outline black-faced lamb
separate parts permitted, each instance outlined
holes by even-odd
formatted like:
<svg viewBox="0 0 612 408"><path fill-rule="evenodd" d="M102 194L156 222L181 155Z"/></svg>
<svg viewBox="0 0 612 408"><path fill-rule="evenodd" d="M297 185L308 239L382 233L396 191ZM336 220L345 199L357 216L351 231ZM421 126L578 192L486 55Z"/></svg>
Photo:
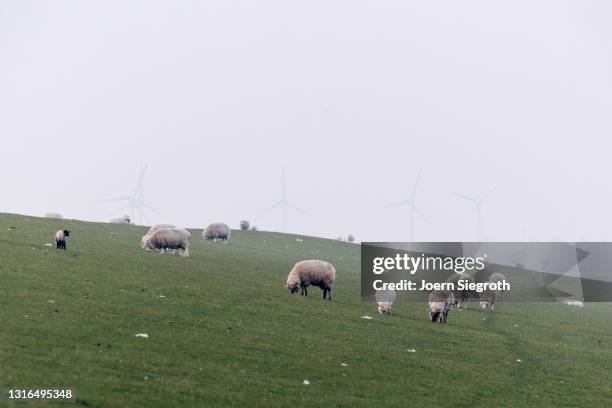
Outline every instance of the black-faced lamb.
<svg viewBox="0 0 612 408"><path fill-rule="evenodd" d="M208 226L204 231L203 229L202 235L203 239L216 241L217 239L227 241L230 237L231 232L230 228L227 224L223 223L213 223Z"/></svg>
<svg viewBox="0 0 612 408"><path fill-rule="evenodd" d="M70 235L70 231L66 229L62 230L60 230L56 232L55 236L56 244L56 248L66 250L66 238Z"/></svg>
<svg viewBox="0 0 612 408"><path fill-rule="evenodd" d="M149 234L145 235L142 239L141 244L143 249L147 251L154 249L158 249L162 253L177 250L182 257L188 257L189 255L190 234L187 230L179 228L161 228Z"/></svg>
<svg viewBox="0 0 612 408"><path fill-rule="evenodd" d="M240 223L240 229L243 230L248 230L250 226L250 224L248 220L241 220Z"/></svg>
<svg viewBox="0 0 612 408"><path fill-rule="evenodd" d="M499 297L503 294L503 290L492 290L488 288L480 292L480 304L481 308L494 310L494 307ZM506 280L505 276L501 273L495 272L489 278L487 282L492 283L499 283Z"/></svg>
<svg viewBox="0 0 612 408"><path fill-rule="evenodd" d="M446 323L447 321L448 314L454 302L454 296L452 292L447 290L435 290L430 293L428 298L428 302L429 320L433 323Z"/></svg>
<svg viewBox="0 0 612 408"><path fill-rule="evenodd" d="M317 286L321 288L323 292L323 300L327 297L331 301L331 293L333 284L335 280L336 271L333 265L327 262L320 260L305 260L296 263L291 270L287 279L287 287L292 294L297 293L301 288L301 295L307 296L307 289L309 285Z"/></svg>
<svg viewBox="0 0 612 408"><path fill-rule="evenodd" d="M454 284L454 288L452 292L454 296L454 302L452 307L461 309L465 307L470 296L471 291L467 289L458 289L459 281L468 281L464 282L464 286L467 284L474 283L474 279L466 273L454 273L445 281Z"/></svg>

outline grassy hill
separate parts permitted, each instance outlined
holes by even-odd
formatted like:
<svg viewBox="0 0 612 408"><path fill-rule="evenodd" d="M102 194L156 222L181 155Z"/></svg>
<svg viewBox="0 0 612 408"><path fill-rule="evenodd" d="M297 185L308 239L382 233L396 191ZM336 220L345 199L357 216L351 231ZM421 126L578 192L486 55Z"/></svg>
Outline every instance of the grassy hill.
<svg viewBox="0 0 612 408"><path fill-rule="evenodd" d="M426 304L397 304L392 316L379 316L374 305L359 302L359 246L330 240L268 232L234 231L228 244L203 242L195 229L189 258L144 252L139 245L146 228L0 214L0 406L18 406L7 399L7 388L73 388L79 405L93 407L247 406L254 407L323 406L329 407L388 406L520 407L565 406L612 407L610 376L612 365L612 308L607 304L593 304L581 309L559 304L499 304L494 312L480 311L473 303L467 311L451 311L448 325L433 325L426 320ZM284 287L288 271L297 260L319 258L332 262L338 271L332 302L322 301L320 289L312 287L307 298L290 295ZM72 231L66 253L44 244L53 242L54 231L66 227ZM149 338L136 338L135 333L147 333Z"/></svg>

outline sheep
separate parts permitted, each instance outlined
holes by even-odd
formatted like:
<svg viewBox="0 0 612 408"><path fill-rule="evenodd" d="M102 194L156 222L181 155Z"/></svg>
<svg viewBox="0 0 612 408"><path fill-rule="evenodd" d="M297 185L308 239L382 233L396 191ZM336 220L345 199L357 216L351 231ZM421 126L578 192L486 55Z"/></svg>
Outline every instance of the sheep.
<svg viewBox="0 0 612 408"><path fill-rule="evenodd" d="M230 238L231 231L228 225L223 223L213 223L208 226L204 231L203 229L202 235L203 239L216 241L218 239L225 241Z"/></svg>
<svg viewBox="0 0 612 408"><path fill-rule="evenodd" d="M66 237L70 236L70 231L66 229L62 230L60 230L56 232L55 236L56 244L56 248L66 250Z"/></svg>
<svg viewBox="0 0 612 408"><path fill-rule="evenodd" d="M257 226L253 225L251 228L252 231L258 231L258 230Z"/></svg>
<svg viewBox="0 0 612 408"><path fill-rule="evenodd" d="M110 223L117 224L130 224L130 216L126 215L122 216L124 217L118 218L114 218L110 220Z"/></svg>
<svg viewBox="0 0 612 408"><path fill-rule="evenodd" d="M159 249L162 254L171 250L177 250L182 257L188 257L189 255L190 234L187 230L179 228L161 228L149 234L144 235L141 242L142 248L149 252L152 249Z"/></svg>
<svg viewBox="0 0 612 408"><path fill-rule="evenodd" d="M350 233L347 237L347 242L353 243L355 241L355 237L351 234Z"/></svg>
<svg viewBox="0 0 612 408"><path fill-rule="evenodd" d="M466 289L460 290L457 287L460 280L468 281L468 283L473 283L474 279L466 273L454 273L445 281L454 284L454 288L452 291L454 298L453 308L464 309L464 301L466 304L469 298L470 291Z"/></svg>
<svg viewBox="0 0 612 408"><path fill-rule="evenodd" d="M487 288L480 293L480 304L481 308L485 309L489 308L489 309L493 310L496 302L503 292L503 290L492 290ZM495 272L489 277L488 282L493 283L497 283L506 280L505 276L503 274Z"/></svg>
<svg viewBox="0 0 612 408"><path fill-rule="evenodd" d="M447 290L435 290L430 293L428 298L429 310L429 320L433 323L446 323L447 321L448 314L454 302L454 296L452 292Z"/></svg>
<svg viewBox="0 0 612 408"><path fill-rule="evenodd" d="M50 212L45 215L45 218L59 219L63 219L63 217L62 215L58 213Z"/></svg>
<svg viewBox="0 0 612 408"><path fill-rule="evenodd" d="M248 230L250 226L250 224L248 220L244 220L240 221L240 229L243 230Z"/></svg>
<svg viewBox="0 0 612 408"><path fill-rule="evenodd" d="M396 290L381 290L380 291L376 291L375 296L377 302L379 314L391 314L392 306L395 300L396 296Z"/></svg>
<svg viewBox="0 0 612 408"><path fill-rule="evenodd" d="M307 296L307 287L311 285L320 287L323 292L323 300L327 297L331 302L331 292L333 284L335 280L336 271L333 265L327 262L320 260L305 260L296 263L291 270L287 279L287 287L291 294L297 293L301 287L301 296Z"/></svg>

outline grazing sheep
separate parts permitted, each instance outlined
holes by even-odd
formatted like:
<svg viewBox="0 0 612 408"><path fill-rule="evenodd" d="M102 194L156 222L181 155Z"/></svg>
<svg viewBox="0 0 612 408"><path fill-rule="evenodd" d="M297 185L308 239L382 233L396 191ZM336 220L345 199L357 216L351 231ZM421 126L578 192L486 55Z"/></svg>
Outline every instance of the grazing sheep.
<svg viewBox="0 0 612 408"><path fill-rule="evenodd" d="M464 308L464 303L467 303L468 299L469 299L470 291L466 289L460 290L457 288L459 280L468 281L468 283L473 283L474 279L466 273L458 274L460 273L454 273L445 281L454 284L454 288L452 291L454 298L453 308L457 308L460 309Z"/></svg>
<svg viewBox="0 0 612 408"><path fill-rule="evenodd" d="M144 235L141 242L142 248L149 252L152 249L159 249L162 254L166 252L177 250L182 257L188 257L189 255L190 234L187 230L179 228L161 228L149 234Z"/></svg>
<svg viewBox="0 0 612 408"><path fill-rule="evenodd" d="M392 306L395 300L396 296L396 290L381 290L375 292L375 298L377 302L379 314L391 314Z"/></svg>
<svg viewBox="0 0 612 408"><path fill-rule="evenodd" d="M62 215L58 213L50 212L45 215L46 218L61 219L63 219L63 217Z"/></svg>
<svg viewBox="0 0 612 408"><path fill-rule="evenodd" d="M336 271L333 265L327 262L319 260L306 260L295 263L287 278L287 287L292 294L297 292L301 287L301 295L307 296L307 287L311 285L320 287L323 291L323 300L329 294L328 299L331 300L331 292L333 284L335 280Z"/></svg>
<svg viewBox="0 0 612 408"><path fill-rule="evenodd" d="M110 220L110 223L117 224L130 224L130 217L127 215L122 216L124 217L118 218L114 218Z"/></svg>
<svg viewBox="0 0 612 408"><path fill-rule="evenodd" d="M66 250L66 237L70 236L70 231L66 229L62 230L60 230L56 232L55 236L56 244L56 248Z"/></svg>
<svg viewBox="0 0 612 408"><path fill-rule="evenodd" d="M503 292L503 290L492 290L487 288L480 293L480 304L481 308L485 309L489 308L489 309L493 310L496 302ZM489 277L488 282L493 283L497 283L506 280L505 275L495 272Z"/></svg>
<svg viewBox="0 0 612 408"><path fill-rule="evenodd" d="M217 239L225 241L229 239L231 232L230 228L227 224L223 223L213 223L208 226L202 233L203 239L216 241Z"/></svg>
<svg viewBox="0 0 612 408"><path fill-rule="evenodd" d="M350 233L347 237L347 241L351 243L355 241L355 237L351 234Z"/></svg>
<svg viewBox="0 0 612 408"><path fill-rule="evenodd" d="M432 323L446 323L447 321L448 314L454 302L454 296L452 292L447 290L435 290L430 293L428 298L429 310L429 318Z"/></svg>
<svg viewBox="0 0 612 408"><path fill-rule="evenodd" d="M244 220L240 221L240 229L243 230L248 230L250 226L250 224L248 220Z"/></svg>

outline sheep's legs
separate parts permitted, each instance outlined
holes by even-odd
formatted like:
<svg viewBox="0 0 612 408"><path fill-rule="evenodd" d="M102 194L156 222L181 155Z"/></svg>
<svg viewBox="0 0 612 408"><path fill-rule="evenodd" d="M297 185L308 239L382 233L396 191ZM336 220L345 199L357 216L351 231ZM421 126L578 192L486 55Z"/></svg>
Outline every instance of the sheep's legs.
<svg viewBox="0 0 612 408"><path fill-rule="evenodd" d="M301 290L301 295L306 296L307 296L307 287L305 286L301 286L302 292Z"/></svg>

